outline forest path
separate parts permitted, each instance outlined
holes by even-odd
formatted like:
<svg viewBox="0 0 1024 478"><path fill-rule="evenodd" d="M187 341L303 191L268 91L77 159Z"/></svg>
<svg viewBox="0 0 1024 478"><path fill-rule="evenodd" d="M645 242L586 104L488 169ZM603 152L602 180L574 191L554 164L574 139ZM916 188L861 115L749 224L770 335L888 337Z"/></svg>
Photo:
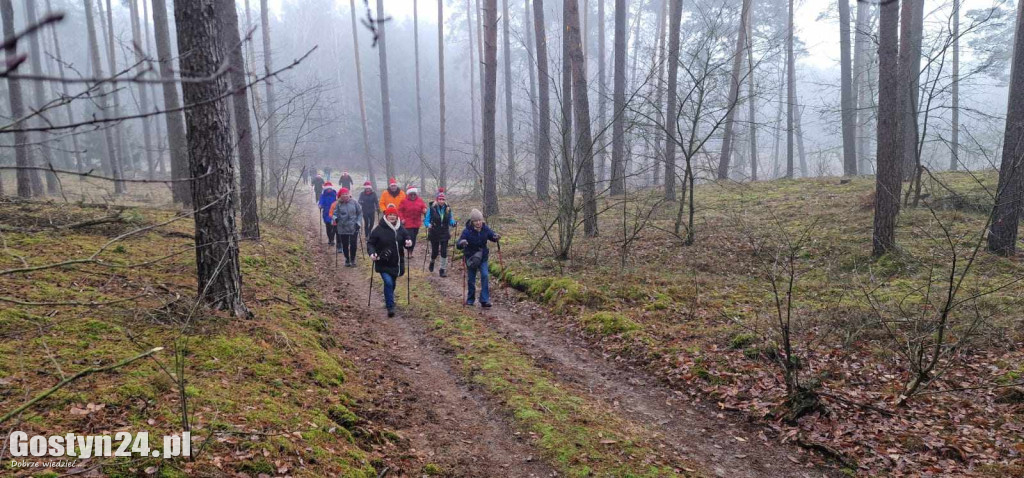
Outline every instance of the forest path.
<svg viewBox="0 0 1024 478"><path fill-rule="evenodd" d="M611 405L621 416L655 433L659 440L671 447L683 459L703 464L712 475L726 477L802 477L839 475L837 471L815 466L804 452L767 438L760 427L724 414L705 403L691 401L688 396L672 390L646 372L604 357L581 338L565 333L554 326L560 321L551 317L551 313L525 297L522 293L507 287L500 287L498 281L492 278L491 285L492 308L488 310L477 307L474 311L489 327L516 344L544 368L560 379L588 392L592 399ZM455 265L446 280L432 274L429 279L432 285L455 303L461 303L463 295L462 264L452 260ZM496 259L493 249L491 260Z"/></svg>
<svg viewBox="0 0 1024 478"><path fill-rule="evenodd" d="M311 222L307 229L307 242L317 274L316 290L328 308L350 312L331 314L335 319L332 329L348 360L355 362L359 372L355 379L367 391L373 402L360 404L360 411L364 418L381 423L409 440L409 448L402 453L401 463L387 463L392 467L387 476L422 476L421 467L429 463L439 465L448 476L492 476L509 474L526 477L543 477L557 475L524 436L514 433L502 412L480 391L464 381L434 339L424 332L421 323L399 317L388 319L383 309L379 276L375 278L372 307L367 307L369 260L360 252L358 268L335 267L335 249L326 245L320 221Z"/></svg>

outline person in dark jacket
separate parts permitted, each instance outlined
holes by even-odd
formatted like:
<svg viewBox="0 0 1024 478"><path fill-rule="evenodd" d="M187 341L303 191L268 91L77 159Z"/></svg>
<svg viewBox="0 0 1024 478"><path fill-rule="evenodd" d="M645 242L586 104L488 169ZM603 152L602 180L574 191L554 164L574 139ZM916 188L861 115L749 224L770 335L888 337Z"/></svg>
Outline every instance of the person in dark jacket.
<svg viewBox="0 0 1024 478"><path fill-rule="evenodd" d="M448 246L451 236L450 228L458 225L451 208L446 202L446 197L442 189L436 197L435 201L430 204L424 223L428 229L428 239L430 243L430 256L429 271L434 272L436 258L441 256L439 273L440 277L447 277L446 271L448 263Z"/></svg>
<svg viewBox="0 0 1024 478"><path fill-rule="evenodd" d="M470 218L456 245L463 252L466 259L468 278L468 292L466 304L472 306L476 298L476 276L479 271L481 285L480 302L482 307L487 308L491 307L489 299L489 272L488 265L489 251L487 241L496 242L500 241L500 235L492 231L485 223L482 212L477 209L472 209Z"/></svg>
<svg viewBox="0 0 1024 478"><path fill-rule="evenodd" d="M326 229L329 246L334 246L335 242L335 228L330 213L330 209L336 200L337 195L330 182L325 182L323 192L320 196L319 206Z"/></svg>
<svg viewBox="0 0 1024 478"><path fill-rule="evenodd" d="M346 267L355 267L356 254L359 229L362 218L362 212L358 203L352 199L348 188L342 187L339 191L337 200L332 206L330 213L336 229L337 245L337 252L344 254Z"/></svg>
<svg viewBox="0 0 1024 478"><path fill-rule="evenodd" d="M391 206L384 211L383 216L371 233L367 241L367 251L370 257L374 262L374 269L381 277L384 284L384 296L388 317L394 317L395 302L394 293L397 278L405 274L406 268L405 249L412 248L412 241L399 219L397 207Z"/></svg>
<svg viewBox="0 0 1024 478"><path fill-rule="evenodd" d="M347 170L345 170L340 177L339 182L341 187L351 189L353 181Z"/></svg>
<svg viewBox="0 0 1024 478"><path fill-rule="evenodd" d="M314 190L315 196L315 202L319 203L323 188L325 182L322 176L318 172L312 181L312 185Z"/></svg>
<svg viewBox="0 0 1024 478"><path fill-rule="evenodd" d="M364 191L359 195L358 202L361 208L363 216L363 226L367 239L376 223L376 214L378 206L378 197L371 182L368 180L364 182Z"/></svg>

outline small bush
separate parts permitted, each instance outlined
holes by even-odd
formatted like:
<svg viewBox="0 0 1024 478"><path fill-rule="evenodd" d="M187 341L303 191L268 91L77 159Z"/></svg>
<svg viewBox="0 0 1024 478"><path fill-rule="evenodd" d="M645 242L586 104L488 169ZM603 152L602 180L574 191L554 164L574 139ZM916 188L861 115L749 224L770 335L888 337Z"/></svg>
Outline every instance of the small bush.
<svg viewBox="0 0 1024 478"><path fill-rule="evenodd" d="M597 312L587 316L582 319L584 326L589 333L598 333L604 335L612 335L625 333L641 329L639 324L622 314L614 312Z"/></svg>

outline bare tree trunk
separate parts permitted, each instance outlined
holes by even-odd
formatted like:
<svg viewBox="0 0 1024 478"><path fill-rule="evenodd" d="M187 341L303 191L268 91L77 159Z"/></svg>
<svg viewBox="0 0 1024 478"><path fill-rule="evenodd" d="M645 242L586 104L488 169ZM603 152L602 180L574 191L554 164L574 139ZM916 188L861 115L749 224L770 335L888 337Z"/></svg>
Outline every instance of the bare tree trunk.
<svg viewBox="0 0 1024 478"><path fill-rule="evenodd" d="M534 33L531 19L533 14L530 8L530 0L524 0L524 28L526 37L527 71L527 75L529 79L529 102L531 110L531 129L532 141L534 146L533 151L534 159L536 160L539 148L538 131L538 110L537 99L535 59L535 48Z"/></svg>
<svg viewBox="0 0 1024 478"><path fill-rule="evenodd" d="M787 141L787 147L786 154L787 158L786 173L786 178L790 179L794 178L794 129L796 93L795 76L794 39L794 0L789 0L788 5L788 20L786 38L786 53L787 71L786 75L787 93L786 131Z"/></svg>
<svg viewBox="0 0 1024 478"><path fill-rule="evenodd" d="M751 0L743 0L741 9L740 18L732 64L729 95L723 135L722 147L719 160L717 175L717 179L721 180L728 179L732 148L734 122L740 87L740 77L744 52L747 42L747 24L749 17Z"/></svg>
<svg viewBox="0 0 1024 478"><path fill-rule="evenodd" d="M281 159L279 152L278 131L276 119L276 98L274 90L274 79L271 75L273 68L269 18L268 0L261 0L261 19L262 43L264 58L264 73L266 77L264 81L266 92L266 118L268 135L269 161L273 186L275 194L282 187L281 180L283 175Z"/></svg>
<svg viewBox="0 0 1024 478"><path fill-rule="evenodd" d="M135 48L135 60L138 64L137 71L137 75L142 75L146 70L144 51L140 49L143 44L141 28L139 21L139 16L137 0L130 0L128 4L131 14L131 26L133 43L140 46L140 48ZM149 180L155 179L155 174L156 164L153 153L150 119L147 117L142 118L144 153L146 160ZM146 84L138 82L137 86L139 94L139 108L141 112L149 112L149 92Z"/></svg>
<svg viewBox="0 0 1024 478"><path fill-rule="evenodd" d="M89 46L91 70L93 75L98 78L104 77L102 62L100 56L99 40L96 29L92 0L84 0L84 4L86 16L87 34ZM116 148L111 126L103 128L105 150L101 162L105 173L112 176L115 170L116 156ZM99 118L104 118L108 115L107 108L107 94L106 85L101 83L96 87L96 96L97 114ZM117 189L117 181L115 181L115 192Z"/></svg>
<svg viewBox="0 0 1024 478"><path fill-rule="evenodd" d="M870 135L867 126L871 113L867 107L870 102L869 98L871 91L867 81L870 67L870 49L873 42L871 34L871 5L867 2L857 2L853 66L853 85L854 97L853 104L856 111L856 143L855 150L858 157L858 174L868 174L870 170L867 163L868 158L867 149Z"/></svg>
<svg viewBox="0 0 1024 478"><path fill-rule="evenodd" d="M152 60L156 55L156 50L151 39L149 4L148 0L142 0L143 9L142 12L142 24L145 41L145 51L150 60L146 63L148 68L153 69L154 67ZM157 169L161 174L166 174L165 162L163 158L164 151L162 139L165 133L161 128L161 124L159 120L149 119L153 124L156 142L154 143ZM154 83L148 84L150 96L154 102L151 111L159 111L164 109L160 104L160 96L157 91L158 85Z"/></svg>
<svg viewBox="0 0 1024 478"><path fill-rule="evenodd" d="M678 131L677 124L678 113L677 108L677 86L680 43L680 29L682 10L682 0L670 0L668 52L668 83L667 90L668 96L665 120L666 139L665 148L665 184L664 188L666 200L676 201L675 181L676 177L676 163L675 159L676 139Z"/></svg>
<svg viewBox="0 0 1024 478"><path fill-rule="evenodd" d="M536 190L538 198L545 199L549 198L551 141L550 136L550 89L551 79L549 73L546 30L544 16L544 0L533 0L534 27L536 35L537 69L537 76L539 85L538 112L538 130L536 168Z"/></svg>
<svg viewBox="0 0 1024 478"><path fill-rule="evenodd" d="M484 91L483 104L484 108L483 125L483 149L484 175L483 179L484 199L484 214L488 216L494 215L499 213L497 190L496 129L496 110L497 66L497 0L485 0L485 5L483 10L484 42Z"/></svg>
<svg viewBox="0 0 1024 478"><path fill-rule="evenodd" d="M477 115L480 110L477 101L477 90L478 84L476 78L476 74L478 70L478 63L475 58L475 55L478 51L478 46L479 42L474 42L473 27L473 11L471 0L466 0L467 24L467 33L469 46L470 72L471 77L469 89L471 94L471 124L472 152L471 156L474 167L479 161L479 145L477 141Z"/></svg>
<svg viewBox="0 0 1024 478"><path fill-rule="evenodd" d="M113 151L112 164L113 168L112 175L119 181L115 181L115 194L126 193L125 183L118 180L123 178L125 164L132 165L131 154L123 138L121 125L112 126L117 147ZM116 55L114 43L114 33L111 0L106 0L106 34L108 57L108 64L111 76L117 75L118 71L116 65ZM121 117L119 88L114 87L111 92L113 99L113 118ZM101 15L101 24L103 18Z"/></svg>
<svg viewBox="0 0 1024 478"><path fill-rule="evenodd" d="M357 90L359 100L360 114L363 138L364 150L369 178L374 187L377 185L369 140L366 113L365 99L364 95L358 37L358 28L356 18L356 11L355 0L350 0L351 23L353 38L353 56L355 67Z"/></svg>
<svg viewBox="0 0 1024 478"><path fill-rule="evenodd" d="M598 0L598 13L597 17L598 31L598 116L597 126L599 133L597 139L598 150L596 155L598 164L598 172L597 179L599 183L607 180L606 167L606 156L607 135L603 132L607 131L607 91L606 64L605 5L605 0Z"/></svg>
<svg viewBox="0 0 1024 478"><path fill-rule="evenodd" d="M959 112L959 93L960 71L959 65L960 43L960 0L953 0L953 21L952 34L953 38L952 53L952 86L951 94L952 98L951 129L951 140L950 149L951 153L950 162L950 170L957 171L959 164Z"/></svg>
<svg viewBox="0 0 1024 478"><path fill-rule="evenodd" d="M873 223L873 255L879 256L896 249L895 230L900 207L901 173L901 139L897 128L901 112L900 86L897 71L898 58L899 4L895 1L880 4L879 55L879 92L877 165L875 199L875 210Z"/></svg>
<svg viewBox="0 0 1024 478"><path fill-rule="evenodd" d="M992 217L988 245L989 250L997 254L1007 256L1015 255L1019 221L1024 205L1024 29L1024 2L1018 2L1016 25L1007 112L998 187Z"/></svg>
<svg viewBox="0 0 1024 478"><path fill-rule="evenodd" d="M419 162L419 168L420 186L426 191L425 174L425 160L423 150L422 117L420 75L419 46L418 23L418 0L413 0L414 26L413 24L414 40L415 89L416 97L417 131L418 144L417 155Z"/></svg>
<svg viewBox="0 0 1024 478"><path fill-rule="evenodd" d="M33 135L37 144L34 148L35 166L49 167L52 161L53 151L49 144L49 133L40 132L29 136L29 141ZM38 34L28 35L30 47L29 61L33 75L43 75L42 64L43 51L40 45ZM33 88L35 108L38 112L45 104L44 83L40 81L32 81ZM46 190L48 194L58 194L59 187L56 175L51 172L46 172ZM30 1L25 3L26 24L30 25L36 23L35 2ZM40 112L31 122L36 127L45 127L49 122L44 113ZM33 175L38 178L38 172Z"/></svg>
<svg viewBox="0 0 1024 478"><path fill-rule="evenodd" d="M181 106L178 94L177 84L169 81L174 79L173 60L174 56L171 47L169 25L165 0L152 0L153 12L154 33L159 63L160 76L165 81L162 85L163 98L165 107L171 111L164 116L167 131L171 168L171 178L179 180L188 177L187 141L184 124L184 117L182 111L174 111ZM172 184L172 195L175 201L188 207L192 207L191 182L178 181Z"/></svg>
<svg viewBox="0 0 1024 478"><path fill-rule="evenodd" d="M505 104L506 137L507 171L507 189L510 193L514 193L517 180L516 157L514 147L514 108L512 96L511 62L510 31L509 25L510 19L508 5L508 0L503 0L502 22L503 26L503 49Z"/></svg>
<svg viewBox="0 0 1024 478"><path fill-rule="evenodd" d="M614 38L613 123L610 195L622 195L625 191L625 171L623 167L625 160L625 76L627 47L626 28L627 5L625 0L615 0Z"/></svg>
<svg viewBox="0 0 1024 478"><path fill-rule="evenodd" d="M795 116L794 120L795 122L794 129L800 169L801 173L801 177L809 177L809 173L808 164L805 152L804 143L804 136L802 133L802 116L803 108L799 103L799 99L795 89L795 79L794 81L794 94Z"/></svg>
<svg viewBox="0 0 1024 478"><path fill-rule="evenodd" d="M849 0L838 0L840 31L841 109L841 125L843 145L843 176L853 176L857 174L856 134L856 93L853 87L853 81L850 34L850 11Z"/></svg>
<svg viewBox="0 0 1024 478"><path fill-rule="evenodd" d="M778 179L780 176L780 152L781 134L783 123L783 113L786 105L784 88L786 84L784 80L785 74L783 73L784 69L780 69L779 85L777 99L778 106L775 121L774 143L773 152L772 179Z"/></svg>
<svg viewBox="0 0 1024 478"><path fill-rule="evenodd" d="M665 55L666 57L667 27L671 3L675 0L662 0L662 7L659 12L659 30L654 62L658 71L655 89L655 102L656 114L663 118L667 124L667 113L664 109L664 98L666 67ZM660 185L660 178L666 156L667 138L663 138L663 131L655 130L655 143L659 149L656 153L653 181L655 186Z"/></svg>
<svg viewBox="0 0 1024 478"><path fill-rule="evenodd" d="M758 156L756 102L755 65L753 57L753 35L754 31L753 26L753 7L748 14L747 25L747 43L746 47L748 76L747 80L748 92L748 110L749 134L751 181L758 181Z"/></svg>
<svg viewBox="0 0 1024 478"><path fill-rule="evenodd" d="M924 0L902 0L899 58L901 117L899 124L901 141L901 155L902 179L909 180L915 177L918 164L918 128L917 124L918 110L918 96L920 89L920 72L923 25Z"/></svg>
<svg viewBox="0 0 1024 478"><path fill-rule="evenodd" d="M64 79L65 75L64 63L60 43L59 36L56 28L50 28L54 49L55 62L57 67L57 73L59 78ZM77 134L71 134L72 149L75 159L75 167L77 171L82 172L84 167ZM74 111L71 102L66 102L65 107L68 123L71 124L76 123ZM66 97L70 97L69 87L67 82L61 82L62 93ZM48 12L53 12L50 0L46 0L46 7Z"/></svg>
<svg viewBox="0 0 1024 478"><path fill-rule="evenodd" d="M239 265L239 248L233 200L234 170L231 158L231 132L228 127L228 114L226 101L209 101L227 92L227 80L222 77L210 82L189 82L182 85L185 104L191 105L185 112L187 126L190 174L197 179L192 190L195 207L195 234L198 293L205 303L214 308L228 311L238 318L250 315L241 297L242 281ZM216 12L210 5L192 0L175 0L175 17L179 50L190 53L181 57L181 69L197 76L213 75L222 63Z"/></svg>
<svg viewBox="0 0 1024 478"><path fill-rule="evenodd" d="M258 191L256 179L256 164L252 134L245 63L243 55L239 24L234 0L217 0L218 16L222 53L230 65L229 78L230 85L233 90L232 101L238 160L240 187L241 237L245 239L260 239L258 207Z"/></svg>
<svg viewBox="0 0 1024 478"><path fill-rule="evenodd" d="M438 58L439 80L439 172L438 187L444 189L447 185L446 134L445 80L444 39L444 25L443 6L444 0L438 0L437 10L438 8Z"/></svg>
<svg viewBox="0 0 1024 478"><path fill-rule="evenodd" d="M386 31L386 23L377 23L378 35L378 51L380 75L380 85L382 108L382 118L384 138L384 142L385 164L388 178L396 176L392 146L391 110L390 101L387 56ZM377 12L378 18L384 18L383 0L377 0Z"/></svg>
<svg viewBox="0 0 1024 478"><path fill-rule="evenodd" d="M28 198L34 195L31 176L38 171L27 169L34 166L29 151L29 133L19 131L14 133L15 162L18 168L16 172L17 186L17 196L24 198ZM11 117L19 121L26 114L22 95L20 80L13 79L8 76L7 81ZM16 33L14 27L14 13L11 0L0 0L0 14L2 16L4 42L14 39ZM8 65L14 64L19 55L16 50L16 41L10 41L9 45L5 50L5 59ZM18 121L17 126L20 127L22 122ZM88 8L89 0L85 0Z"/></svg>
<svg viewBox="0 0 1024 478"><path fill-rule="evenodd" d="M578 157L575 162L578 170L578 183L582 194L584 221L584 232L587 237L596 237L598 233L594 169L594 143L591 131L591 118L589 108L588 89L585 58L583 50L580 26L580 17L577 0L564 0L565 28L565 38L562 40L568 43L569 59L571 65L574 124L576 132L576 150Z"/></svg>

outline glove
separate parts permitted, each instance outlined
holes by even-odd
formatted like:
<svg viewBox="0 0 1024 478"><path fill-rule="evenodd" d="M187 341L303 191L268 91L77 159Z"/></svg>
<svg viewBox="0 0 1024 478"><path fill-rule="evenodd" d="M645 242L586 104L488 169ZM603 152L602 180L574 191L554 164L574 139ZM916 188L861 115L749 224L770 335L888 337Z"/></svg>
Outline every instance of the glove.
<svg viewBox="0 0 1024 478"><path fill-rule="evenodd" d="M458 241L457 245L460 247L464 247L468 245L468 241L464 239L459 241Z"/></svg>
<svg viewBox="0 0 1024 478"><path fill-rule="evenodd" d="M405 247L408 248L412 248L412 241L407 239L405 242Z"/></svg>
<svg viewBox="0 0 1024 478"><path fill-rule="evenodd" d="M378 260L378 255L375 253L374 253L370 255L371 260L376 261Z"/></svg>
<svg viewBox="0 0 1024 478"><path fill-rule="evenodd" d="M494 237L495 237L495 241L500 241L501 235L499 234L495 234Z"/></svg>

